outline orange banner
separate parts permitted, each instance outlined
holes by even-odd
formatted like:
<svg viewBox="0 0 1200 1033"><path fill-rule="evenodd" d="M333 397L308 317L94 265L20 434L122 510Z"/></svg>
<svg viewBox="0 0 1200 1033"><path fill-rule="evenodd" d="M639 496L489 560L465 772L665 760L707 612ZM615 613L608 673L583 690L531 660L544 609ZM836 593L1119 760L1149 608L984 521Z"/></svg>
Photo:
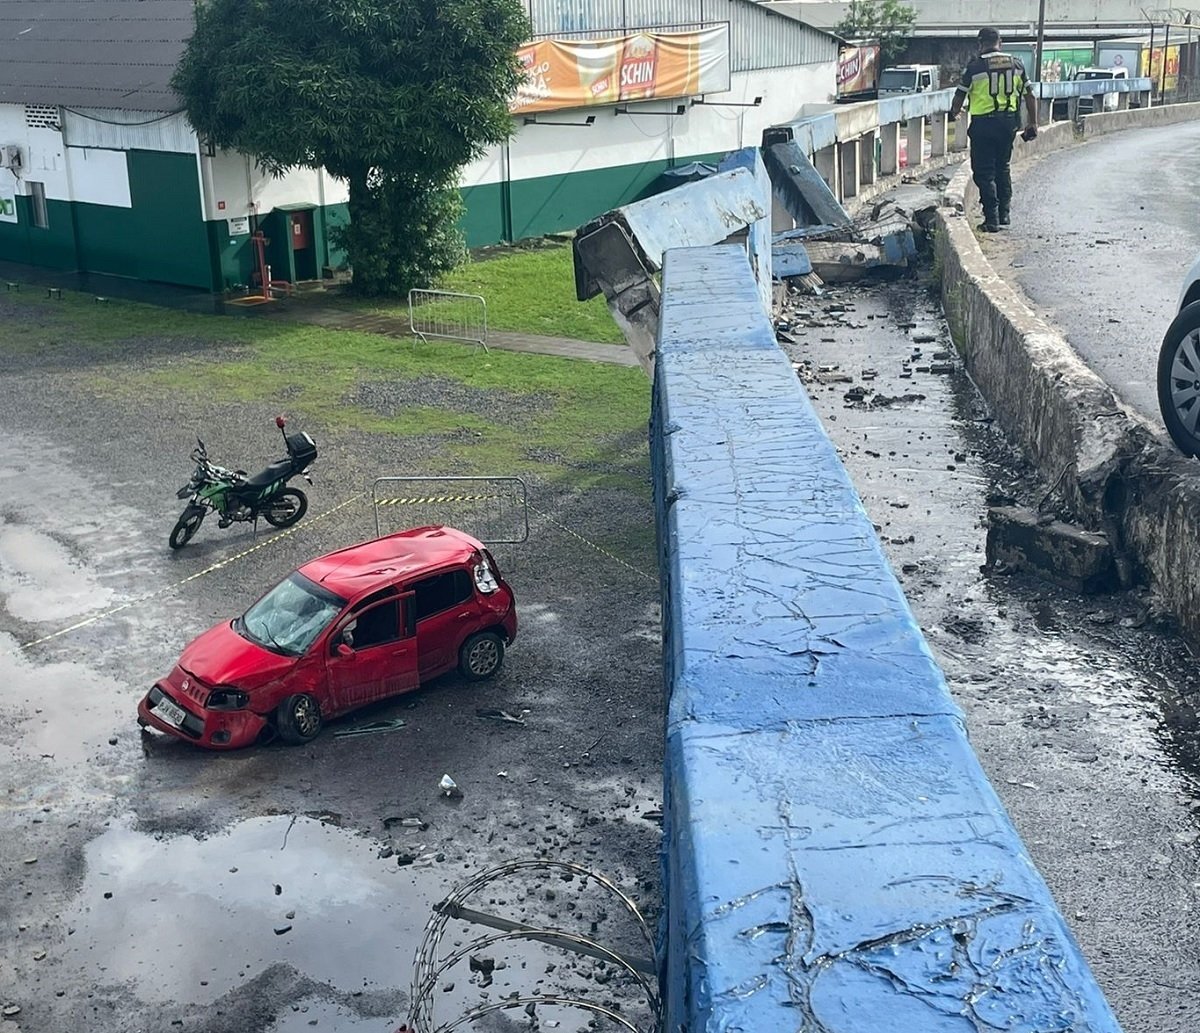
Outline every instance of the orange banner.
<svg viewBox="0 0 1200 1033"><path fill-rule="evenodd" d="M541 40L521 49L517 54L527 77L509 108L514 113L532 113L655 98L676 98L727 91L730 87L729 32L727 23L712 28L683 33L644 32L605 40Z"/></svg>

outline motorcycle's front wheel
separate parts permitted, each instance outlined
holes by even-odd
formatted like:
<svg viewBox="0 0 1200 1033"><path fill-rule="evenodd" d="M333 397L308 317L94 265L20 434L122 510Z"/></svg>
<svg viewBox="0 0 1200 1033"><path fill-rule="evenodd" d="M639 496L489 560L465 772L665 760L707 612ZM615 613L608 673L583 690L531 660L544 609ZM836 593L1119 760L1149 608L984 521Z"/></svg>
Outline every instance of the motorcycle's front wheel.
<svg viewBox="0 0 1200 1033"><path fill-rule="evenodd" d="M169 537L169 544L172 549L177 550L185 546L193 537L203 522L205 511L202 507L195 505L190 505L182 512Z"/></svg>
<svg viewBox="0 0 1200 1033"><path fill-rule="evenodd" d="M272 525L278 528L286 528L292 526L304 516L308 506L307 497L303 491L290 487L282 490L272 497L262 510L263 517Z"/></svg>

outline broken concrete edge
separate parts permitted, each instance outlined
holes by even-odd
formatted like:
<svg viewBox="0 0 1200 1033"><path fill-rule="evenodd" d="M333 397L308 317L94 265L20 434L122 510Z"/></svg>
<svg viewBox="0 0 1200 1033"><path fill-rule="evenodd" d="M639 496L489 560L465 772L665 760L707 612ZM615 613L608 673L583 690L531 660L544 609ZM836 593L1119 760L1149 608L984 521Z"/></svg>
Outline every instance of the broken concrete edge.
<svg viewBox="0 0 1200 1033"><path fill-rule="evenodd" d="M1135 576L1149 583L1161 606L1192 639L1200 637L1200 467L1163 442L1146 421L1129 410L1106 383L1087 366L1061 334L1030 308L1022 296L996 273L980 247L972 228L975 194L969 168L964 166L951 180L935 218L935 263L940 272L940 291L947 322L970 375L991 408L999 426L1053 489L1061 491L1071 518L1110 535L1126 581ZM1041 147L1017 148L1014 162L1074 144L1079 138L1070 123L1060 123L1037 137ZM1151 117L1107 123L1125 128L1200 118L1200 103L1142 110Z"/></svg>

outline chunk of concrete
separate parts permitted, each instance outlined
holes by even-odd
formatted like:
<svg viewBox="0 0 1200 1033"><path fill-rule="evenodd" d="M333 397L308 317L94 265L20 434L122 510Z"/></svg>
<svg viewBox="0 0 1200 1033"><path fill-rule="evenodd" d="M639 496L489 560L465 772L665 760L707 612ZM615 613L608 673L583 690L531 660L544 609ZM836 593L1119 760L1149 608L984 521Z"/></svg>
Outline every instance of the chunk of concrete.
<svg viewBox="0 0 1200 1033"><path fill-rule="evenodd" d="M1085 593L1098 593L1118 590L1120 583L1112 545L1105 534L1087 531L1058 520L1045 521L1037 511L1022 507L996 507L990 509L986 549L988 567L1002 565L1011 570L1023 570L1073 590Z"/></svg>

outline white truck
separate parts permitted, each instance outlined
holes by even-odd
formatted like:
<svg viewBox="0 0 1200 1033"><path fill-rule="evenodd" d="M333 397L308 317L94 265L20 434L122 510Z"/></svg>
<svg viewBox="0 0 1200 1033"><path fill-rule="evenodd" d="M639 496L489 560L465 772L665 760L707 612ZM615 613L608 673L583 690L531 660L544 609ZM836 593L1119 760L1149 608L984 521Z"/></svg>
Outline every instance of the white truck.
<svg viewBox="0 0 1200 1033"><path fill-rule="evenodd" d="M884 68L880 75L878 83L878 97L883 97L925 92L938 89L940 84L940 71L937 65L897 65Z"/></svg>

